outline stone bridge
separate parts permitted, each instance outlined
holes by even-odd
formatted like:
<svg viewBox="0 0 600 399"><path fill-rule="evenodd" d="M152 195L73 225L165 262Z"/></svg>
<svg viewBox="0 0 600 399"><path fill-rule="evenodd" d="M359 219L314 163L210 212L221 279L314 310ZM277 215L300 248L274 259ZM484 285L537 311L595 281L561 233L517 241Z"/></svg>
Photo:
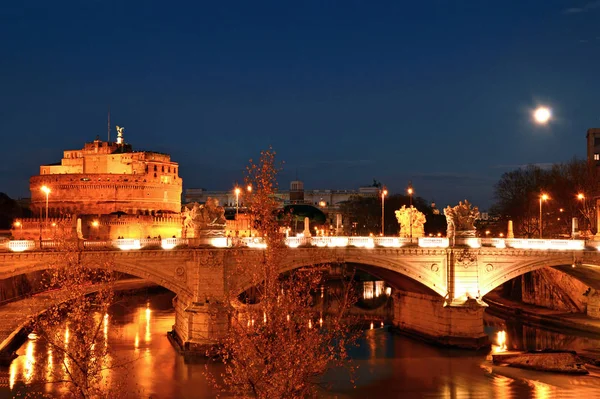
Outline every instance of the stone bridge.
<svg viewBox="0 0 600 399"><path fill-rule="evenodd" d="M590 287L600 290L600 252L594 248L575 250L545 250L481 247L424 248L412 246L397 248L316 247L288 249L281 267L282 272L317 264L351 264L387 281L396 291L394 324L401 328L443 343L464 346L479 346L485 339L483 328L484 295L510 279L542 267L554 267L580 280ZM80 252L83 261L97 264L100 268L110 260L115 270L148 280L169 289L177 295L175 303L176 317L172 335L183 348L192 350L214 343L222 336L228 324L225 314L220 309L227 287L232 284L229 272L239 265L256 261L262 256L262 249L239 248L209 249L192 248L191 249L143 250L135 251L101 250ZM50 268L61 261L63 254L59 251L33 251L0 253L0 280L19 275Z"/></svg>

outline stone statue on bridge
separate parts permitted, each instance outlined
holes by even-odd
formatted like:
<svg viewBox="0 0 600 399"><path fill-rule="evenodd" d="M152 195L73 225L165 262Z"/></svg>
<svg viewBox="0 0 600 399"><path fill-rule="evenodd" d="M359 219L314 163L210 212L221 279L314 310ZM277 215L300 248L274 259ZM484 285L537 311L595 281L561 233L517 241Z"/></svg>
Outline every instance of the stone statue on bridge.
<svg viewBox="0 0 600 399"><path fill-rule="evenodd" d="M224 207L219 206L219 199L208 197L206 203L202 205L197 203L190 204L184 207L182 211L183 227L183 235L187 238L193 238L213 236L224 236L226 223Z"/></svg>
<svg viewBox="0 0 600 399"><path fill-rule="evenodd" d="M401 209L394 211L400 227L400 237L406 238L409 237L424 237L424 225L426 221L425 215L413 206L408 208L403 205ZM412 223L412 230L411 227L411 221Z"/></svg>
<svg viewBox="0 0 600 399"><path fill-rule="evenodd" d="M447 206L444 210L444 215L446 216L447 224L447 237L451 239L455 237L475 237L475 232L476 230L474 224L480 215L478 207L474 207L466 200L463 202L459 202L459 205L453 207Z"/></svg>

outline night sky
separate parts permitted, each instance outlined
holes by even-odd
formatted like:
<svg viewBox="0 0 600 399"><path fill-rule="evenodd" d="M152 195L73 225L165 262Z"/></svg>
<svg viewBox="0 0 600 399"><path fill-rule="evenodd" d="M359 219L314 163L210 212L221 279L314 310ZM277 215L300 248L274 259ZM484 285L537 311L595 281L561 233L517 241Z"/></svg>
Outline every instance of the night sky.
<svg viewBox="0 0 600 399"><path fill-rule="evenodd" d="M502 173L526 164L545 164L585 157L585 129L599 126L600 60L600 1L539 0L469 1L216 1L181 2L151 1L15 1L0 4L0 120L1 144L0 190L14 197L29 197L28 177L38 173L40 164L58 162L64 149L78 149L98 135L106 141L108 104L113 125L125 126L125 138L135 149L168 152L179 165L185 188L229 189L242 178L247 161L271 144L285 163L279 186L286 189L297 174L307 189L354 189L378 179L393 193L403 191L411 180L417 194L442 206L467 198L484 209L492 204L493 186ZM544 128L533 124L530 113L540 103L551 107L555 118Z"/></svg>

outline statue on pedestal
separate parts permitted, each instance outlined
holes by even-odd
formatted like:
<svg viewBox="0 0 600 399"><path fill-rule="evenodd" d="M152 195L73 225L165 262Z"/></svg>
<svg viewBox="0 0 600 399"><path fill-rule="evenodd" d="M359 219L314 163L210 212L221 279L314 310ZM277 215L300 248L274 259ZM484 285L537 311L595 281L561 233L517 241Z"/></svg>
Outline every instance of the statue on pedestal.
<svg viewBox="0 0 600 399"><path fill-rule="evenodd" d="M400 237L406 238L407 237L424 237L424 225L426 221L425 215L413 206L408 208L403 205L401 209L394 211L400 227ZM412 223L412 229L410 228Z"/></svg>
<svg viewBox="0 0 600 399"><path fill-rule="evenodd" d="M466 200L458 203L460 204L454 207L447 206L444 210L444 215L446 216L447 224L447 238L462 237L475 237L475 228L474 224L480 215L478 207L472 207L470 203Z"/></svg>
<svg viewBox="0 0 600 399"><path fill-rule="evenodd" d="M192 238L192 231L194 238L212 236L224 236L226 223L225 215L225 211L223 207L219 205L218 199L208 197L206 203L202 205L195 203L185 206L182 212L184 237Z"/></svg>

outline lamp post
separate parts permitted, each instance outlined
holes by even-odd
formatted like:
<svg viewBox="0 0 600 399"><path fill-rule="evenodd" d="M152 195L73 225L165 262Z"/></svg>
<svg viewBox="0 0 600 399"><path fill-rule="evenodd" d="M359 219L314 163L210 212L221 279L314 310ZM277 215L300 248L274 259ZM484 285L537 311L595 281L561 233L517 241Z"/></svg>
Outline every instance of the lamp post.
<svg viewBox="0 0 600 399"><path fill-rule="evenodd" d="M236 196L236 223L237 221L239 209L239 197L241 190L239 187L236 187L234 191Z"/></svg>
<svg viewBox="0 0 600 399"><path fill-rule="evenodd" d="M584 235L587 230L587 220L588 218L587 213L586 198L584 194L582 193L578 193L577 195L577 199L582 202L582 207L581 212L583 216L583 220L584 222L582 228L583 226Z"/></svg>
<svg viewBox="0 0 600 399"><path fill-rule="evenodd" d="M542 210L542 205L543 201L547 201L549 198L547 194L541 194L539 200L539 223L540 239L544 238L543 237L543 226L542 215L543 217Z"/></svg>
<svg viewBox="0 0 600 399"><path fill-rule="evenodd" d="M413 190L412 185L409 185L409 187L407 190L408 196L409 194L409 199L410 211L409 215L410 223L410 235L409 233L411 244L412 242L412 224L413 226L412 219L412 196L414 191Z"/></svg>
<svg viewBox="0 0 600 399"><path fill-rule="evenodd" d="M252 237L253 235L252 231L253 229L253 218L252 209L248 209L248 205L246 205L247 212L250 214L249 223L249 236ZM246 189L249 196L252 192L253 188L251 184L248 184L246 188ZM251 200L250 197L249 200Z"/></svg>
<svg viewBox="0 0 600 399"><path fill-rule="evenodd" d="M44 185L41 187L41 191L45 193L46 197L46 202L45 211L46 209L45 216L45 227L47 230L48 216L48 208L49 194L51 191L52 190L48 187ZM40 233L40 241L41 239L42 233L41 235ZM41 222L40 220L40 224L41 226Z"/></svg>
<svg viewBox="0 0 600 399"><path fill-rule="evenodd" d="M15 221L14 224L15 227L19 227L20 229L20 239L23 239L22 228L23 228L22 223L21 221Z"/></svg>
<svg viewBox="0 0 600 399"><path fill-rule="evenodd" d="M383 188L381 192L382 207L381 222L381 236L384 236L384 203L385 197L388 193L387 189Z"/></svg>

